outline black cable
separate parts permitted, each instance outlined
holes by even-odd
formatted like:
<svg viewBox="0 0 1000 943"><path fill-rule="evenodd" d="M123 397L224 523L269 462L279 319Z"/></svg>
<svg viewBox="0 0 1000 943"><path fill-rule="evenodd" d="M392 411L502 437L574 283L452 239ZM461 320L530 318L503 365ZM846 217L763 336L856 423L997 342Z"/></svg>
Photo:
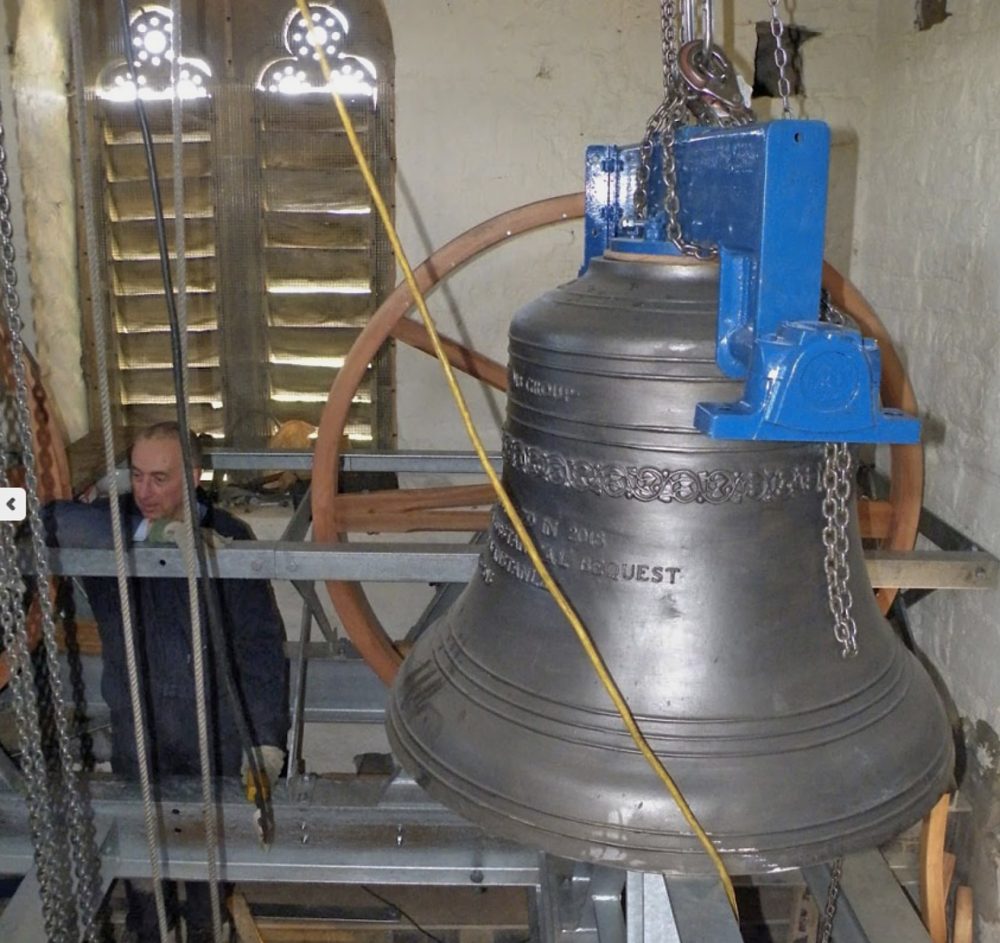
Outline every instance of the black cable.
<svg viewBox="0 0 1000 943"><path fill-rule="evenodd" d="M126 60L135 88L135 106L149 177L161 273L170 328L172 362L171 366L175 395L184 474L188 483L186 491L193 532L198 571L206 604L212 647L221 670L227 697L255 787L255 803L260 814L259 826L265 843L272 842L274 827L273 809L255 753L253 741L233 672L229 650L223 630L221 612L214 584L209 574L204 544L200 529L196 495L193 485L193 467L183 369L182 343L170 268L165 220L152 136L144 104L139 93L140 89L133 51L127 0L119 0L122 34Z"/></svg>
<svg viewBox="0 0 1000 943"><path fill-rule="evenodd" d="M376 892L367 885L360 885L361 889L368 893L373 897L394 910L418 931L428 938L436 943L445 943L441 938L433 934L423 927L409 914L405 911L397 904Z"/></svg>

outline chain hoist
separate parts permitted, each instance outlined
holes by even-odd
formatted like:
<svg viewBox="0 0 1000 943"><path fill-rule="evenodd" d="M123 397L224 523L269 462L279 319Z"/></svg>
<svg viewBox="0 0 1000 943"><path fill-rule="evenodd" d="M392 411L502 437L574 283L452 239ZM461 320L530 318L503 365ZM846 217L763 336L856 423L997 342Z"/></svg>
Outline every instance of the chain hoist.
<svg viewBox="0 0 1000 943"><path fill-rule="evenodd" d="M684 125L689 114L700 124L719 126L745 124L752 120L752 114L744 103L734 68L720 48L713 43L713 13L711 0L702 0L702 36L697 38L694 20L694 4L685 0L678 34L676 0L661 0L661 44L664 98L647 122L641 145L635 200L637 218L649 221L651 217L650 190L654 147L659 144L662 162L661 171L666 238L684 254L703 259L715 258L716 248L685 240L681 226L675 153L677 129Z"/></svg>

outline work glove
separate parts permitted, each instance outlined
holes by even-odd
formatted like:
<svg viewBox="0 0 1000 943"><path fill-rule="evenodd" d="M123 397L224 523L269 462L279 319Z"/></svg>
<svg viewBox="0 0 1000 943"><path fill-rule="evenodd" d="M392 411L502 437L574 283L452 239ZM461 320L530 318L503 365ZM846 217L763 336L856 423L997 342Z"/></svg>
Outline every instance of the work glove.
<svg viewBox="0 0 1000 943"><path fill-rule="evenodd" d="M182 521L163 519L158 519L151 522L146 538L147 542L164 544L168 543L179 545L183 534L184 525ZM210 528L202 527L201 533L204 544L211 548L218 548L229 543L230 539L223 537Z"/></svg>
<svg viewBox="0 0 1000 943"><path fill-rule="evenodd" d="M264 780L265 798L270 795L279 777L284 764L285 756L285 751L279 747L271 745L258 745L253 748L259 769ZM244 754L241 767L241 775L248 800L254 801L256 797L256 785L253 778L247 756Z"/></svg>

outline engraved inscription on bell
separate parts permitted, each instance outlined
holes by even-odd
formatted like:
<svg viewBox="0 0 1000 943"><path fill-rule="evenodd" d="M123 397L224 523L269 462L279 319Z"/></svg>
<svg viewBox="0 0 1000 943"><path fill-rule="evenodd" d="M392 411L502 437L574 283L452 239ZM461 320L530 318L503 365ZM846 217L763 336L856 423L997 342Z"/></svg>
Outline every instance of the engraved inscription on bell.
<svg viewBox="0 0 1000 943"><path fill-rule="evenodd" d="M615 581L675 585L682 568L654 560L619 560L606 558L608 537L604 531L574 523L563 524L562 520L545 515L540 516L528 508L521 508L524 519L537 532L536 545L547 566L562 570L575 570L583 574ZM523 545L505 514L496 507L492 516L488 548L491 559L509 574L540 587L543 583L526 555Z"/></svg>

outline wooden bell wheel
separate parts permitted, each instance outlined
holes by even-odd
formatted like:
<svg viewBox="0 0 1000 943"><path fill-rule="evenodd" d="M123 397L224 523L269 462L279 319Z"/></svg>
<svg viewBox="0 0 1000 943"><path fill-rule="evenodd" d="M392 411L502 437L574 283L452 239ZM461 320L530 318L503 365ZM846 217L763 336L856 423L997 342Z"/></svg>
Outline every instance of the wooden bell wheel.
<svg viewBox="0 0 1000 943"><path fill-rule="evenodd" d="M27 386L29 414L33 443L39 503L72 497L71 479L66 446L66 437L53 400L48 394L42 380L39 365L26 349L24 355L24 369ZM7 331L0 325L0 375L3 381L3 389L13 396L14 387L13 362ZM23 468L15 467L9 470L12 485L23 486Z"/></svg>
<svg viewBox="0 0 1000 943"><path fill-rule="evenodd" d="M331 543L344 542L350 532L466 531L483 530L488 526L488 507L495 499L490 485L479 485L355 494L338 494L341 445L352 400L369 364L384 341L393 338L428 353L434 353L424 324L405 318L414 305L408 286L401 282L378 309L352 347L331 388L320 422L314 457L312 495L314 540ZM422 292L427 292L473 258L519 234L584 215L583 193L576 193L528 204L497 216L470 229L431 255L413 273ZM922 498L923 446L891 446L891 492L888 502L861 502L862 529L865 536L877 538L885 549L905 550L913 548ZM349 638L362 657L385 683L391 683L403 657L376 616L359 582L326 581L327 591ZM901 362L882 323L857 289L831 266L824 264L823 285L835 305L852 315L865 335L878 339L882 353L882 397L884 405L915 412L915 398ZM451 366L501 391L507 390L506 368L453 340L441 338ZM887 611L897 590L882 587L876 592L882 613Z"/></svg>

